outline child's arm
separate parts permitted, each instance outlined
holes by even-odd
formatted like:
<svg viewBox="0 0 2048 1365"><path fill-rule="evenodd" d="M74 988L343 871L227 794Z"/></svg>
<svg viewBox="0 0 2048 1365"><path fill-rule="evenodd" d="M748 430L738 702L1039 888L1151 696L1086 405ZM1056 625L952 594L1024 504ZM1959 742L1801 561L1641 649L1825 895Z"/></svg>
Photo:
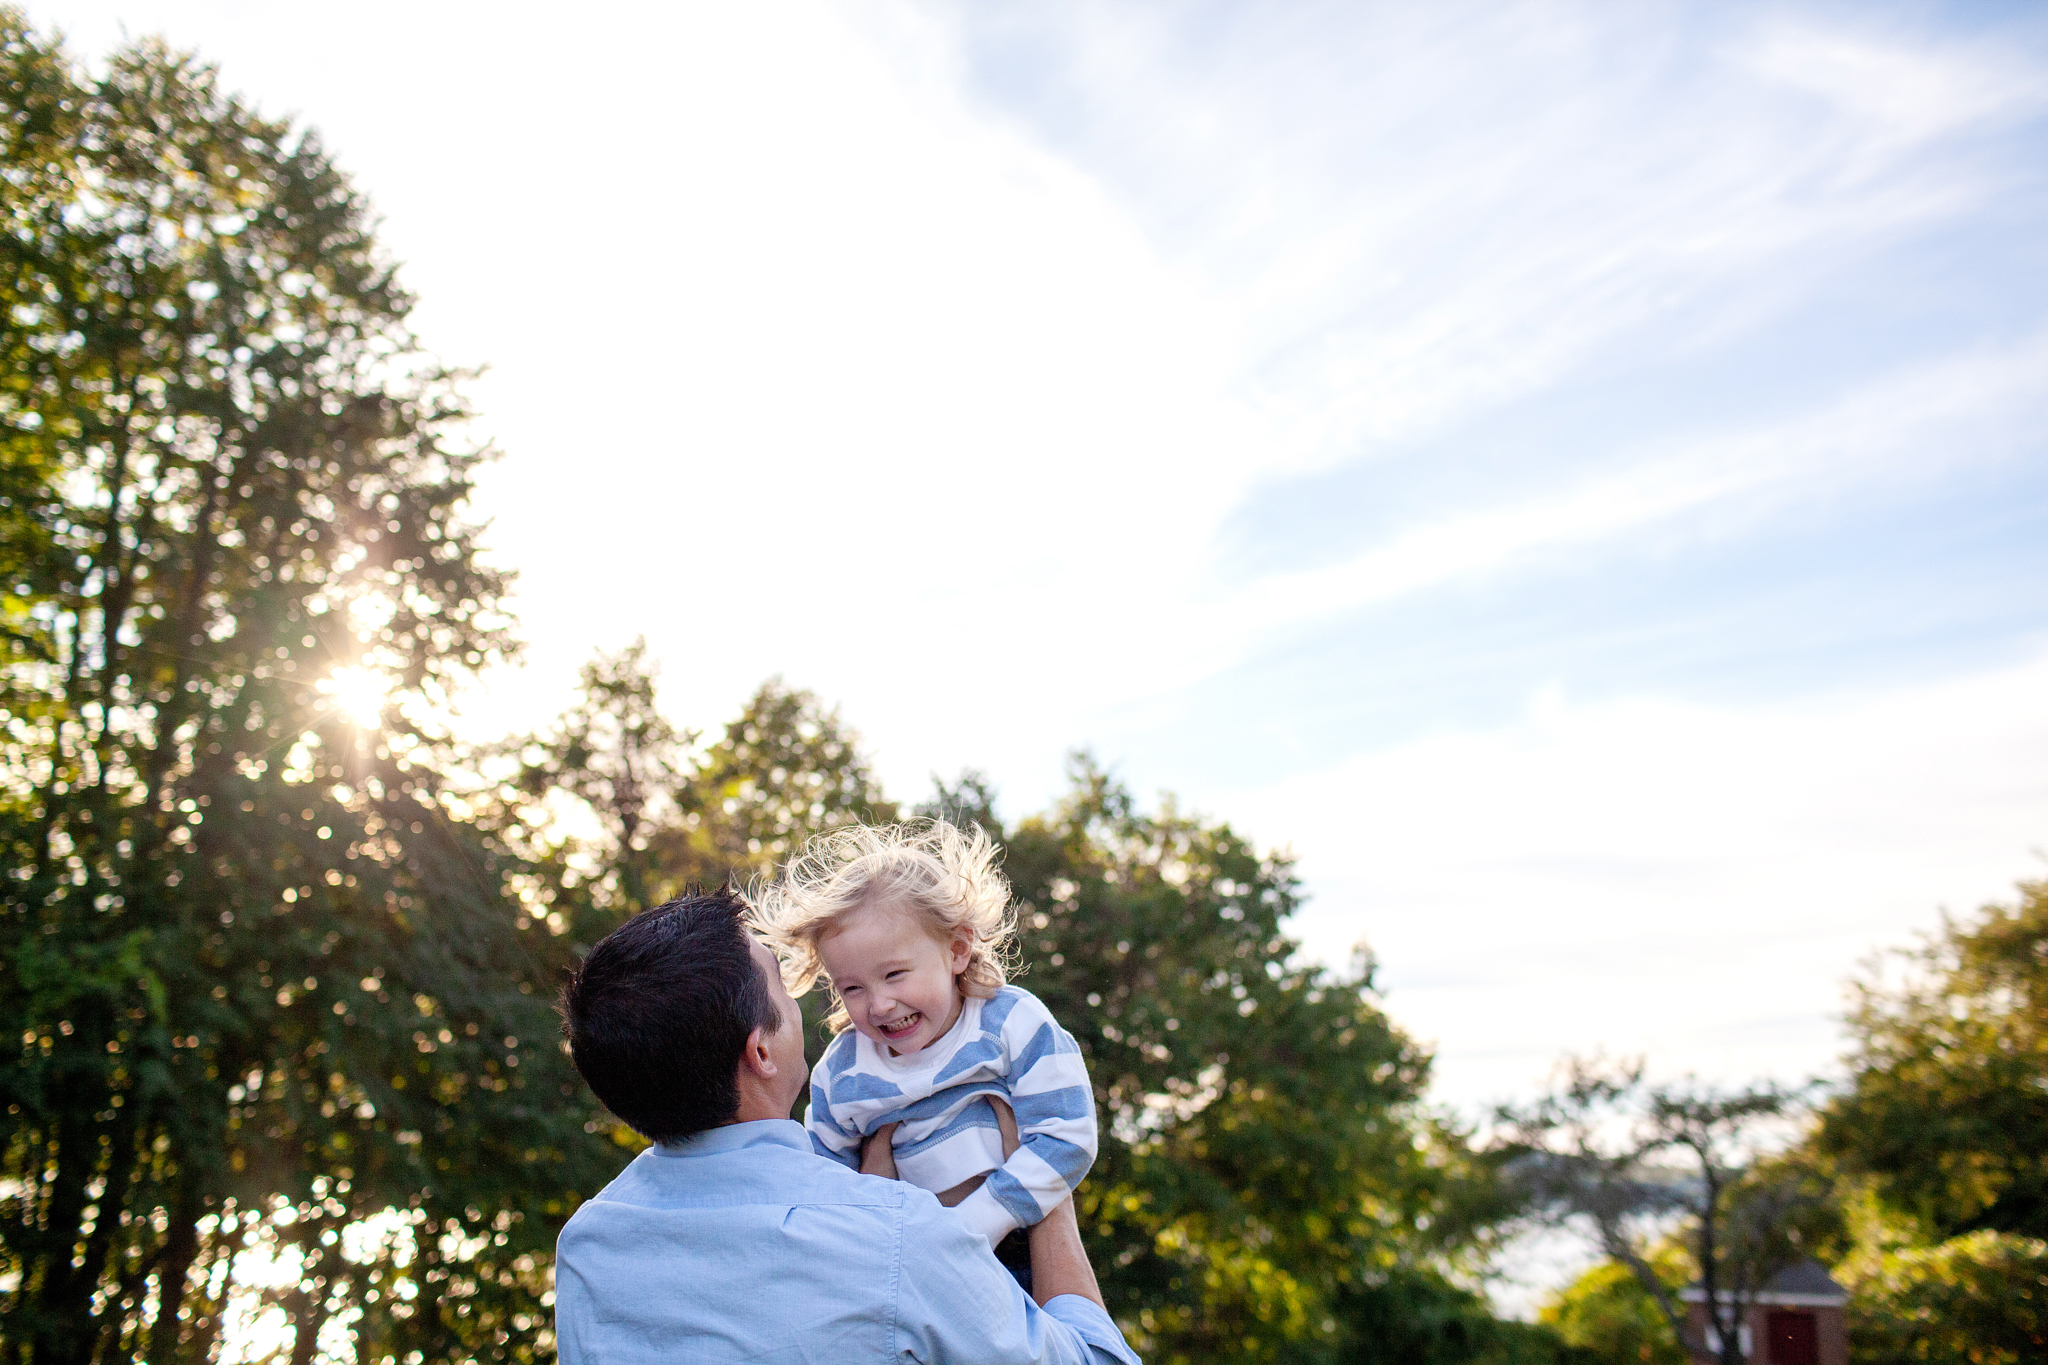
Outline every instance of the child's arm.
<svg viewBox="0 0 2048 1365"><path fill-rule="evenodd" d="M805 1127L818 1154L856 1169L860 1168L862 1136L851 1123L844 1123L834 1114L828 1088L830 1078L845 1069L853 1057L851 1034L843 1034L829 1045L812 1072L809 1103L806 1112Z"/></svg>
<svg viewBox="0 0 2048 1365"><path fill-rule="evenodd" d="M833 1119L824 1086L815 1079L811 1083L810 1102L806 1113L805 1126L815 1151L819 1154L855 1169L859 1169L861 1157L861 1136L856 1132L851 1132Z"/></svg>
<svg viewBox="0 0 2048 1365"><path fill-rule="evenodd" d="M1021 993L1002 1029L1005 1049L1010 1055L1009 1102L1015 1116L1021 1146L956 1208L956 1213L994 1244L1014 1228L1034 1225L1071 1195L1092 1164L1098 1146L1092 1092L1078 1045L1034 997Z"/></svg>

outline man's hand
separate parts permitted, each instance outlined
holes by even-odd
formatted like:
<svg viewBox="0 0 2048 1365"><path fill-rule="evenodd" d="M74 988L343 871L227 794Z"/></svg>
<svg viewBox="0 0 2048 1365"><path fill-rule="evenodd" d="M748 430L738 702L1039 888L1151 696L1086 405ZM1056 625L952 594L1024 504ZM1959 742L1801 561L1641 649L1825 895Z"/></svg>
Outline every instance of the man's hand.
<svg viewBox="0 0 2048 1365"><path fill-rule="evenodd" d="M893 1154L893 1136L898 1124L890 1123L880 1128L863 1140L861 1150L860 1173L894 1180L899 1178Z"/></svg>

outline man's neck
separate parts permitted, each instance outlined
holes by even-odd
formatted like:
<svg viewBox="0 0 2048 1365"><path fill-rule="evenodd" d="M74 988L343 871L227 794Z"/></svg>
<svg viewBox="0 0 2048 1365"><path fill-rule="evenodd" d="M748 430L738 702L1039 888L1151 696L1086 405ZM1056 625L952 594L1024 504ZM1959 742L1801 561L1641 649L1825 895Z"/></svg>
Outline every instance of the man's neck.
<svg viewBox="0 0 2048 1365"><path fill-rule="evenodd" d="M777 1114L772 1112L752 1111L742 1108L734 1117L721 1126L730 1126L750 1122L789 1120L793 1117L788 1114Z"/></svg>
<svg viewBox="0 0 2048 1365"><path fill-rule="evenodd" d="M743 1075L739 1087L738 1103L733 1117L727 1124L769 1120L786 1120L791 1118L791 1102L778 1093L775 1087L763 1084L756 1078Z"/></svg>

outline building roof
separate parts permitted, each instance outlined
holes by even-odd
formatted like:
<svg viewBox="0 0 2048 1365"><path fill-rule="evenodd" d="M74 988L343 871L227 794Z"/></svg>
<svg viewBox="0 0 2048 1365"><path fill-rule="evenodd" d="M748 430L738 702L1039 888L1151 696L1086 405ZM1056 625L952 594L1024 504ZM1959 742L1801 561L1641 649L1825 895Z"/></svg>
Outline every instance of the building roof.
<svg viewBox="0 0 2048 1365"><path fill-rule="evenodd" d="M1847 1293L1818 1261L1810 1259L1788 1265L1775 1273L1755 1296L1755 1303L1770 1305L1818 1307L1843 1305L1848 1299ZM1701 1302L1705 1298L1703 1289L1696 1282L1681 1292L1681 1298L1688 1302Z"/></svg>
<svg viewBox="0 0 2048 1365"><path fill-rule="evenodd" d="M1789 1265L1778 1272L1766 1283L1765 1292L1828 1295L1846 1299L1847 1293L1820 1262L1810 1259Z"/></svg>

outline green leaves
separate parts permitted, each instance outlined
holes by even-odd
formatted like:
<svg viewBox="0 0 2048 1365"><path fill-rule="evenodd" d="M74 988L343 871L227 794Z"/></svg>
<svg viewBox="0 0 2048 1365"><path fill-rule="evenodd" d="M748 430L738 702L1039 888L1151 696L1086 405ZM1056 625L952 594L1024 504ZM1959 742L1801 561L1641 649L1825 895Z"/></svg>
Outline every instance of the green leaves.
<svg viewBox="0 0 2048 1365"><path fill-rule="evenodd" d="M1852 1244L1841 1275L1852 1291L1850 1330L1856 1358L1880 1362L2011 1362L2040 1359L2048 1344L2048 1078L2048 882L2022 883L2016 905L1987 907L1969 920L1944 919L1940 932L1854 983L1849 1083L1826 1107L1811 1146L1849 1177Z"/></svg>
<svg viewBox="0 0 2048 1365"><path fill-rule="evenodd" d="M810 837L853 821L894 819L897 807L883 797L851 730L812 693L765 681L715 741L699 746L700 735L675 728L657 707L655 671L642 640L616 655L600 655L583 669L578 700L546 731L505 742L483 765L498 781L477 796L486 821L506 829L535 861L560 870L554 886L542 891L559 923L586 946L631 912L669 899L691 884L717 885L769 875ZM564 835L562 829L595 824L597 835ZM587 818L562 820L575 807Z"/></svg>
<svg viewBox="0 0 2048 1365"><path fill-rule="evenodd" d="M896 805L885 800L852 734L838 714L809 692L789 689L773 678L760 687L717 742L712 744L678 792L678 824L654 845L672 876L690 869L706 882L745 871L768 876L814 835L853 822L886 822L896 817Z"/></svg>
<svg viewBox="0 0 2048 1365"><path fill-rule="evenodd" d="M2017 906L1989 906L1969 921L1945 920L1941 931L1916 951L1899 954L1894 975L1858 981L1850 1019L1852 1082L1826 1110L1819 1143L1851 1173L1869 1176L1894 1210L1918 1220L1936 1240L1982 1229L2048 1238L2048 1051L2048 882L2022 884Z"/></svg>
<svg viewBox="0 0 2048 1365"><path fill-rule="evenodd" d="M1538 1318L1568 1344L1608 1362L1640 1362L1644 1365L1688 1365L1689 1358L1656 1301L1628 1267L1610 1259L1592 1267L1555 1295L1541 1311ZM1665 1284L1684 1284L1694 1277L1693 1265L1677 1242L1665 1242L1651 1249L1647 1259L1655 1276Z"/></svg>
<svg viewBox="0 0 2048 1365"><path fill-rule="evenodd" d="M1935 1246L1902 1248L1885 1254L1852 1276L1851 1347L1855 1359L1877 1365L1920 1365L1924 1362L1954 1362L1958 1365L2019 1365L2048 1356L2048 1241L1985 1230L1947 1240Z"/></svg>

